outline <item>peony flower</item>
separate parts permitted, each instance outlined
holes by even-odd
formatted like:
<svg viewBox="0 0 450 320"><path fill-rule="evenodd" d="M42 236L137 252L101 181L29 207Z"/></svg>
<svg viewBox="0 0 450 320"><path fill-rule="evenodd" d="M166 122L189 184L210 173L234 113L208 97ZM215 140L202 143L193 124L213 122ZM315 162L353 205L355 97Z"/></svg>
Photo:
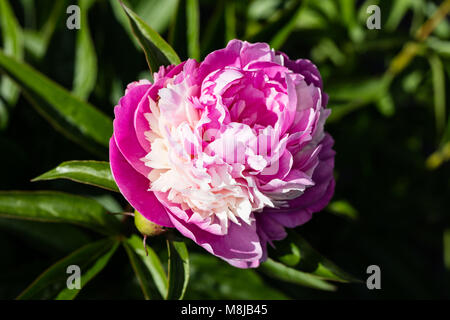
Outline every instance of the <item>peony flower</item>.
<svg viewBox="0 0 450 320"><path fill-rule="evenodd" d="M290 60L286 54L271 50L268 44L231 40L225 48L211 53L201 63L190 59L176 66L161 67L154 75L153 83L147 80L131 83L115 108L114 133L110 141L110 162L113 175L121 192L131 205L147 219L161 226L176 228L183 235L191 239L211 253L240 268L256 267L267 258L267 245L286 236L285 227L293 228L307 222L314 212L322 210L330 200L334 191L333 167L334 163L333 138L324 132L324 123L331 110L326 109L327 96L322 90L322 80L316 67L308 59Z"/></svg>

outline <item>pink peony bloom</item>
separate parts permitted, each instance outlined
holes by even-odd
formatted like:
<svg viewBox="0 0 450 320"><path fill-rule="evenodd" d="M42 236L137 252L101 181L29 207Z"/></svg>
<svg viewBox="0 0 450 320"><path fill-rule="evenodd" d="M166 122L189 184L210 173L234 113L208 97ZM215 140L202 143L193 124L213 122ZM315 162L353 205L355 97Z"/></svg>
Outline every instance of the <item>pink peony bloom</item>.
<svg viewBox="0 0 450 320"><path fill-rule="evenodd" d="M115 109L114 134L110 141L110 159L112 172L121 192L133 207L149 220L162 226L173 227L211 253L240 268L256 267L267 258L267 245L286 236L285 227L292 228L307 222L313 213L322 210L330 200L334 191L333 167L334 163L333 138L324 132L324 123L331 110L326 109L327 96L322 90L322 80L316 67L308 60L300 59L292 62L284 53L275 52L265 43L250 43L232 39L226 48L212 52L200 63L190 59L176 66L161 67L154 75L154 83L144 80L130 84Z"/></svg>

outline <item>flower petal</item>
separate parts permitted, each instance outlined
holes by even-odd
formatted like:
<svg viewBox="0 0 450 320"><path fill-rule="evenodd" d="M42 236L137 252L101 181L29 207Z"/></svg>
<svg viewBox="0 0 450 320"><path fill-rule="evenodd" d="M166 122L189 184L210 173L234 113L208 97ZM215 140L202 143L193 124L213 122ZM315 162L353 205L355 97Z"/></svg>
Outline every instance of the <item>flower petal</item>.
<svg viewBox="0 0 450 320"><path fill-rule="evenodd" d="M119 104L114 110L115 114L114 127L114 138L117 146L124 157L130 164L133 168L146 177L151 170L151 168L145 166L144 162L140 160L148 153L144 150L139 142L134 129L134 115L137 107L142 99L146 99L147 95L147 92L151 86L149 85L138 85L130 88L125 96L120 99Z"/></svg>
<svg viewBox="0 0 450 320"><path fill-rule="evenodd" d="M264 211L265 214L269 214L271 218L286 227L293 228L305 223L310 220L313 213L321 210L327 205L334 193L335 181L333 176L334 160L334 151L332 150L333 140L327 133L322 142L323 146L319 155L320 162L316 168L312 177L315 184L309 188L299 197L289 201L289 208L273 209L269 208Z"/></svg>
<svg viewBox="0 0 450 320"><path fill-rule="evenodd" d="M173 227L173 226L162 204L158 201L153 192L148 191L149 185L148 179L137 172L122 155L113 138L110 138L110 159L111 171L120 191L129 203L146 218L159 225L167 227Z"/></svg>
<svg viewBox="0 0 450 320"><path fill-rule="evenodd" d="M201 246L209 252L221 258L236 267L241 268L254 268L259 266L260 260L263 254L259 238L256 231L256 222L249 225L242 222L240 226L231 222L226 236L215 235L201 229L194 224L190 224L182 221L173 215L169 215L174 226L185 236L191 239Z"/></svg>

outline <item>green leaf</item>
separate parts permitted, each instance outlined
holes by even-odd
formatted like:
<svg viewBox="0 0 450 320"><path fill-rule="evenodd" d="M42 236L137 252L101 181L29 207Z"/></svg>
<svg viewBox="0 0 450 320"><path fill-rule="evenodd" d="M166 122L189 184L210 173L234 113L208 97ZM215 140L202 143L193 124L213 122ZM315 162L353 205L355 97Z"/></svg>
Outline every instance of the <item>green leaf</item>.
<svg viewBox="0 0 450 320"><path fill-rule="evenodd" d="M189 258L187 249L185 243L182 241L171 240L167 240L168 254L169 261L168 262L168 287L167 300L179 300L183 299L189 280Z"/></svg>
<svg viewBox="0 0 450 320"><path fill-rule="evenodd" d="M225 5L224 11L225 23L225 42L227 43L231 40L237 38L236 25L237 25L236 16L236 4L234 0Z"/></svg>
<svg viewBox="0 0 450 320"><path fill-rule="evenodd" d="M128 33L129 37L138 50L140 47L139 41L135 38L128 19L126 13L123 11L120 0L114 1L116 0L111 0L113 1L109 1L110 4L116 19L122 26L126 31ZM128 4L128 1L125 1L121 0L125 3Z"/></svg>
<svg viewBox="0 0 450 320"><path fill-rule="evenodd" d="M163 1L159 0L139 0L135 1L121 0L125 5L133 9L142 19L144 21L148 22L149 26L157 32L160 33L166 30L175 12L177 5L180 1L178 0L167 0ZM123 10L119 1L117 0L111 0L110 2L115 16L118 21L126 30L136 47L140 48L139 42L134 37L127 16Z"/></svg>
<svg viewBox="0 0 450 320"><path fill-rule="evenodd" d="M67 161L69 162L64 162L55 168L33 179L32 181L36 181L60 179L67 179L82 183L100 187L109 190L119 192L119 190L112 175L109 162L97 161Z"/></svg>
<svg viewBox="0 0 450 320"><path fill-rule="evenodd" d="M24 36L25 48L38 60L42 59L47 51L50 41L52 37L59 22L64 15L65 11L67 7L67 1L65 0L54 1L54 5L41 30L37 31L33 30L24 30Z"/></svg>
<svg viewBox="0 0 450 320"><path fill-rule="evenodd" d="M346 103L329 103L328 107L333 111L331 113L327 120L328 124L329 123L337 122L347 115L369 104L369 102L364 100L356 100L358 101L353 101Z"/></svg>
<svg viewBox="0 0 450 320"><path fill-rule="evenodd" d="M445 41L435 37L430 36L425 42L428 47L433 50L439 55L444 58L449 58L450 56L450 41Z"/></svg>
<svg viewBox="0 0 450 320"><path fill-rule="evenodd" d="M18 22L10 5L8 0L0 0L0 26L2 33L1 33L3 41L3 48L7 54L15 57L20 60L22 60L24 55L24 49L22 29ZM15 105L18 99L21 89L8 78L3 75L0 79L0 130L3 130L7 127L9 119L9 112L8 107L11 107Z"/></svg>
<svg viewBox="0 0 450 320"><path fill-rule="evenodd" d="M364 33L364 29L362 29L361 25L357 23L356 2L355 0L340 0L339 3L341 7L341 16L340 20L344 23L348 30L349 35L352 40L357 43L361 43L364 38L365 34Z"/></svg>
<svg viewBox="0 0 450 320"><path fill-rule="evenodd" d="M374 78L361 79L344 82L337 82L334 84L330 84L327 89L327 93L336 101L355 101L355 100L368 102L370 101L374 101L380 97L389 83L387 78L373 77Z"/></svg>
<svg viewBox="0 0 450 320"><path fill-rule="evenodd" d="M119 226L119 222L110 215L107 214L105 209L95 200L74 195L64 193L49 191L37 191L33 192L17 191L2 191L0 194L0 217L12 218L48 222L70 223L86 227L105 234L117 233Z"/></svg>
<svg viewBox="0 0 450 320"><path fill-rule="evenodd" d="M94 195L93 195L89 197L93 199L99 203L110 213L117 214L121 214L121 216L124 212L123 208L118 201L114 198L112 194L108 193L104 193L106 194ZM118 216L115 217L118 218Z"/></svg>
<svg viewBox="0 0 450 320"><path fill-rule="evenodd" d="M0 49L0 68L18 84L22 87L26 96L34 107L57 129L74 141L96 154L106 154L112 132L112 120L94 107L74 96L65 89L45 76L26 64L6 55Z"/></svg>
<svg viewBox="0 0 450 320"><path fill-rule="evenodd" d="M155 31L150 27L134 12L122 3L122 5L128 17L134 34L139 41L143 49L146 56L147 62L152 72L157 72L161 65L179 64L181 62L178 56L171 46Z"/></svg>
<svg viewBox="0 0 450 320"><path fill-rule="evenodd" d="M450 143L448 137L450 137L450 120L447 125L446 132L444 135L443 141L440 147L427 158L426 162L426 166L429 170L433 170L439 167L443 162L448 161L450 160Z"/></svg>
<svg viewBox="0 0 450 320"><path fill-rule="evenodd" d="M85 286L92 278L102 270L118 246L118 241L113 239L108 238L84 246L56 263L44 272L27 288L17 297L18 300L43 299L73 299L79 293L79 289L69 290L67 286L68 277L71 276L67 272L69 266L74 265L80 267L81 273L81 288Z"/></svg>
<svg viewBox="0 0 450 320"><path fill-rule="evenodd" d="M301 256L300 250L296 244L287 242L283 242L279 245L277 245L277 255L276 255L279 261L280 261L284 264L291 267L295 266L300 262Z"/></svg>
<svg viewBox="0 0 450 320"><path fill-rule="evenodd" d="M223 25L221 22L223 18L226 4L225 5L226 0L220 0L216 2L215 7L202 30L201 45L201 56L203 57L210 53L214 46L213 42L217 40L217 34L223 33ZM173 44L177 39L173 34L179 33L181 32L171 32L172 38L171 40ZM174 21L174 25L179 28L172 28L176 30L182 27L177 25L178 21ZM228 27L227 28L227 33L229 32Z"/></svg>
<svg viewBox="0 0 450 320"><path fill-rule="evenodd" d="M376 101L376 105L380 113L387 117L394 115L395 111L395 107L393 99L391 94L387 91L385 91L381 97Z"/></svg>
<svg viewBox="0 0 450 320"><path fill-rule="evenodd" d="M136 276L145 299L148 300L161 300L162 296L156 287L154 283L151 275L148 270L148 269L140 257L136 254L131 246L126 243L123 243L125 249L129 258L132 267Z"/></svg>
<svg viewBox="0 0 450 320"><path fill-rule="evenodd" d="M408 93L414 93L419 87L424 78L424 74L419 70L415 70L410 73L403 78L402 83L403 90Z"/></svg>
<svg viewBox="0 0 450 320"><path fill-rule="evenodd" d="M334 0L323 0L321 1L312 1L311 3L311 7L313 7L317 10L330 21L335 21L342 18L338 8L339 4L340 3ZM372 0L376 2L378 0Z"/></svg>
<svg viewBox="0 0 450 320"><path fill-rule="evenodd" d="M189 57L198 61L200 58L200 45L199 41L200 25L200 18L199 5L198 0L186 0L186 11L187 29L187 33L188 53Z"/></svg>
<svg viewBox="0 0 450 320"><path fill-rule="evenodd" d="M323 38L311 51L312 58L316 61L320 62L329 59L336 66L342 66L346 61L346 55L338 47L332 39L328 38Z"/></svg>
<svg viewBox="0 0 450 320"><path fill-rule="evenodd" d="M96 83L97 73L97 58L93 41L91 37L88 21L88 12L95 0L80 0L79 5L81 14L80 18L81 24L81 28L77 32L75 60L75 66L73 88L73 93L82 99L87 99L94 88Z"/></svg>
<svg viewBox="0 0 450 320"><path fill-rule="evenodd" d="M327 86L327 92L331 98L329 103L333 111L327 121L330 122L334 122L339 120L346 115L360 108L368 105L372 103L375 103L384 97L388 91L392 78L391 74L387 74L381 77L377 77L356 81L350 81ZM383 107L389 108L393 105L384 106ZM385 112L393 112L390 109ZM336 103L341 101L345 103Z"/></svg>
<svg viewBox="0 0 450 320"><path fill-rule="evenodd" d="M392 3L392 7L389 11L389 15L387 21L386 19L385 27L387 31L391 31L396 30L399 24L403 18L406 14L408 10L412 8L413 4L414 1L410 0L397 0Z"/></svg>
<svg viewBox="0 0 450 320"><path fill-rule="evenodd" d="M450 229L445 229L443 235L443 244L444 262L444 266L445 264L446 269L450 271Z"/></svg>
<svg viewBox="0 0 450 320"><path fill-rule="evenodd" d="M335 200L337 201L333 201L327 206L327 210L335 214L346 217L352 219L357 219L359 215L358 211L347 201L343 200Z"/></svg>
<svg viewBox="0 0 450 320"><path fill-rule="evenodd" d="M271 46L276 49L280 49L280 47L285 41L295 26L296 25L296 21L301 11L306 5L306 1L295 0L291 2L294 3L280 13L274 22L273 20L260 30L253 34L248 36L250 42L268 41L268 39L272 39L269 42Z"/></svg>
<svg viewBox="0 0 450 320"><path fill-rule="evenodd" d="M308 3L308 0L303 0L298 8L296 8L293 15L288 17L287 22L274 36L270 41L270 46L273 48L280 49L286 41L296 26L297 25L297 21L301 14L303 10L307 7Z"/></svg>
<svg viewBox="0 0 450 320"><path fill-rule="evenodd" d="M298 16L296 20L295 28L298 29L322 29L322 30L326 29L328 21L324 18L322 14L321 14L316 10L311 9L313 8L304 8Z"/></svg>
<svg viewBox="0 0 450 320"><path fill-rule="evenodd" d="M355 0L342 0L339 2L341 9L341 18L343 23L349 28L350 28L355 24L356 20L356 5Z"/></svg>
<svg viewBox="0 0 450 320"><path fill-rule="evenodd" d="M300 271L309 273L313 275L318 276L322 279L343 282L360 282L360 281L342 270L315 250L300 235L290 230L286 239L277 244L277 249L274 253L275 258L283 263Z"/></svg>
<svg viewBox="0 0 450 320"><path fill-rule="evenodd" d="M274 12L279 8L281 4L281 0L261 0L257 1L251 1L248 8L248 18L251 20L266 20L272 16L273 16Z"/></svg>
<svg viewBox="0 0 450 320"><path fill-rule="evenodd" d="M191 271L190 282L185 298L191 300L199 300L212 299L227 300L231 299L236 300L246 300L250 299L257 300L283 300L288 298L285 294L269 286L254 269L242 269L231 266L226 262L210 254L191 253L189 258Z"/></svg>
<svg viewBox="0 0 450 320"><path fill-rule="evenodd" d="M138 236L134 235L124 243L124 245L137 278L146 299L161 299L167 295L168 281L164 269L158 256L151 247L147 247L148 255L146 254L142 240Z"/></svg>
<svg viewBox="0 0 450 320"><path fill-rule="evenodd" d="M8 1L9 0L0 0L0 24L2 32L3 45L3 49L5 53L19 60L23 60L24 52L23 39L22 30L20 26ZM2 77L0 85L0 94L10 106L15 105L19 95L19 88L9 79L5 77Z"/></svg>
<svg viewBox="0 0 450 320"><path fill-rule="evenodd" d="M444 68L441 59L435 54L431 54L429 58L430 68L431 66L433 88L434 98L434 104L435 118L436 128L438 135L442 135L445 126L446 120L446 98L445 79Z"/></svg>
<svg viewBox="0 0 450 320"><path fill-rule="evenodd" d="M46 253L50 253L54 254L55 252L68 253L90 242L91 238L85 231L76 226L65 224L50 224L31 221L0 218L0 229L2 234L9 233L13 234L20 239L36 250L41 250Z"/></svg>
<svg viewBox="0 0 450 320"><path fill-rule="evenodd" d="M135 7L135 12L145 21L158 33L162 32L166 30L174 13L176 9L177 4L180 0L167 0L163 1L157 0L140 0ZM126 1L125 4L130 1Z"/></svg>
<svg viewBox="0 0 450 320"><path fill-rule="evenodd" d="M113 255L116 251L120 242L118 241L113 241L112 247L104 254L97 258L97 259L91 267L89 267L87 271L82 273L80 280L81 284L80 285L80 289L72 289L66 288L61 291L55 299L56 300L73 300L78 294L85 285L91 280L100 272L101 272L108 263Z"/></svg>
<svg viewBox="0 0 450 320"><path fill-rule="evenodd" d="M14 14L14 12L10 5L8 0L0 0L0 26L2 30L3 46L3 50L7 53L19 57L23 57L22 30Z"/></svg>
<svg viewBox="0 0 450 320"><path fill-rule="evenodd" d="M330 291L335 291L336 287L322 280L320 277L307 273L288 267L281 263L275 261L269 258L263 263L262 263L258 269L259 270L271 277L284 281L304 286L316 289Z"/></svg>
<svg viewBox="0 0 450 320"><path fill-rule="evenodd" d="M187 16L185 0L178 0L177 3L176 10L174 14L169 28L168 37L168 42L181 58L187 56L187 34L186 30L187 20Z"/></svg>
<svg viewBox="0 0 450 320"><path fill-rule="evenodd" d="M0 131L5 129L7 126L9 119L9 115L7 106L3 99L0 96Z"/></svg>

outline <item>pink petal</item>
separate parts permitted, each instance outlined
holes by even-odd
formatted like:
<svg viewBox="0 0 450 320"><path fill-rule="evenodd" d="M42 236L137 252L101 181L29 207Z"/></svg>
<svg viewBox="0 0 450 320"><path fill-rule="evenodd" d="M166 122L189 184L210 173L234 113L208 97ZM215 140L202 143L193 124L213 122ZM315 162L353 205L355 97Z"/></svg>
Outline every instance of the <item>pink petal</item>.
<svg viewBox="0 0 450 320"><path fill-rule="evenodd" d="M162 204L158 201L153 192L148 191L149 185L148 179L137 172L133 168L123 156L117 146L114 139L110 138L110 159L111 171L120 191L129 203L139 212L145 217L156 224L167 227L174 227L166 212Z"/></svg>
<svg viewBox="0 0 450 320"><path fill-rule="evenodd" d="M144 162L140 160L148 154L142 147L138 140L133 123L134 123L134 115L137 107L141 100L147 98L146 94L150 87L150 85L139 85L141 86L132 87L124 97L119 100L119 105L114 108L115 115L115 119L113 123L114 129L114 138L117 146L122 154L132 167L146 177L151 170L151 169L145 166Z"/></svg>

